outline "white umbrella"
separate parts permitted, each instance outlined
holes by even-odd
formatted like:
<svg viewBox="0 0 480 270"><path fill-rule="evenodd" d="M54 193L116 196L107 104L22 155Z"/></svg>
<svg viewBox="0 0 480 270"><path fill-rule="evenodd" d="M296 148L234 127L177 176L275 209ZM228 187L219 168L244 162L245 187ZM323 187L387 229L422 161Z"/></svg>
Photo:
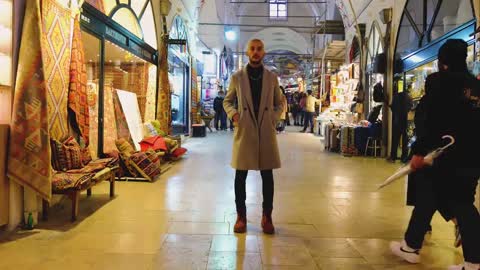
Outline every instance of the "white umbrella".
<svg viewBox="0 0 480 270"><path fill-rule="evenodd" d="M442 139L449 139L450 141L448 144L431 152L424 157L424 162L430 166L433 165L434 159L441 155L444 151L455 143L455 139L451 136L447 135L442 137ZM413 172L413 170L411 167L410 162L409 164L402 167L398 170L391 176L386 179L377 189L381 189L389 185L398 179Z"/></svg>

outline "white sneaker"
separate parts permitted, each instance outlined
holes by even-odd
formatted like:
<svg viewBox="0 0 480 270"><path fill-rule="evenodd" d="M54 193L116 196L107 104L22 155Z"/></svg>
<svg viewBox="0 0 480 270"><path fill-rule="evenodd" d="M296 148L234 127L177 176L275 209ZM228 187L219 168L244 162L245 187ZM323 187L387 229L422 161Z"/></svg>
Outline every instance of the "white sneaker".
<svg viewBox="0 0 480 270"><path fill-rule="evenodd" d="M410 263L415 264L419 264L420 260L419 250L411 251L407 251L407 249L410 249L404 241L401 242L391 242L390 244L390 248L392 252L392 253Z"/></svg>
<svg viewBox="0 0 480 270"><path fill-rule="evenodd" d="M476 270L480 270L480 266L479 268L478 264L473 264L466 262L466 263L459 265L454 265L449 267L448 270L472 270L470 269Z"/></svg>

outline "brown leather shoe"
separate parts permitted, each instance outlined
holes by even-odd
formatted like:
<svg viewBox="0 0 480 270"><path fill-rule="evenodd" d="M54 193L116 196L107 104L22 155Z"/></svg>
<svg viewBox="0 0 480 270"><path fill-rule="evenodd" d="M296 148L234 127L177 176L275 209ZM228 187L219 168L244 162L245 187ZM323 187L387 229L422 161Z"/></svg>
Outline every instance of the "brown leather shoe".
<svg viewBox="0 0 480 270"><path fill-rule="evenodd" d="M273 234L275 233L275 229L273 223L271 214L272 212L272 210L264 210L261 223L262 228L264 233L267 234Z"/></svg>
<svg viewBox="0 0 480 270"><path fill-rule="evenodd" d="M234 232L237 233L245 233L247 228L247 220L246 213L241 213L237 212L237 218L236 222L234 226Z"/></svg>

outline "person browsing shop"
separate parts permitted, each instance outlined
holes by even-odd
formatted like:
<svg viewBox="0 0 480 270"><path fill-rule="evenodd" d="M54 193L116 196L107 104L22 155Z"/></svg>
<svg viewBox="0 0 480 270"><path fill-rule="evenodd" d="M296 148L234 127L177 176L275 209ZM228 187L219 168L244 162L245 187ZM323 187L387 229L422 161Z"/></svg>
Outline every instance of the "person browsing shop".
<svg viewBox="0 0 480 270"><path fill-rule="evenodd" d="M275 74L264 68L263 61L265 55L264 44L261 40L254 39L248 42L247 54L249 61L246 67L233 74L224 103L225 110L236 126L233 141L233 149L231 166L236 169L235 180L235 199L237 214L237 218L234 228L234 233L245 233L247 228L246 201L246 179L249 170L261 171L263 185L263 212L261 224L264 233L273 234L275 230L272 219L274 188L273 169L279 169L281 165L276 133L276 124L282 114L285 100L279 86L278 78ZM236 99L238 107L234 106Z"/></svg>
<svg viewBox="0 0 480 270"><path fill-rule="evenodd" d="M312 90L308 90L307 92L307 96L305 102L305 112L304 127L302 131L302 132L306 132L307 129L310 124L310 132L314 134L314 123L315 109L315 105L319 103L319 99L315 98L312 94Z"/></svg>

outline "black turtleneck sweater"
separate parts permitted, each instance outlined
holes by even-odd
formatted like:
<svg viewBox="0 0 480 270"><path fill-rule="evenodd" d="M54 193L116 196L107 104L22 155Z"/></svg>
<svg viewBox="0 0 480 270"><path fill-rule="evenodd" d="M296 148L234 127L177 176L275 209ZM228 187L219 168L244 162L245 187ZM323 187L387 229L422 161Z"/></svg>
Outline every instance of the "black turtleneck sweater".
<svg viewBox="0 0 480 270"><path fill-rule="evenodd" d="M252 67L249 65L247 65L247 72L249 77L249 81L250 85L253 104L256 117L258 118L260 106L262 89L263 73L263 66L261 66L257 68Z"/></svg>

